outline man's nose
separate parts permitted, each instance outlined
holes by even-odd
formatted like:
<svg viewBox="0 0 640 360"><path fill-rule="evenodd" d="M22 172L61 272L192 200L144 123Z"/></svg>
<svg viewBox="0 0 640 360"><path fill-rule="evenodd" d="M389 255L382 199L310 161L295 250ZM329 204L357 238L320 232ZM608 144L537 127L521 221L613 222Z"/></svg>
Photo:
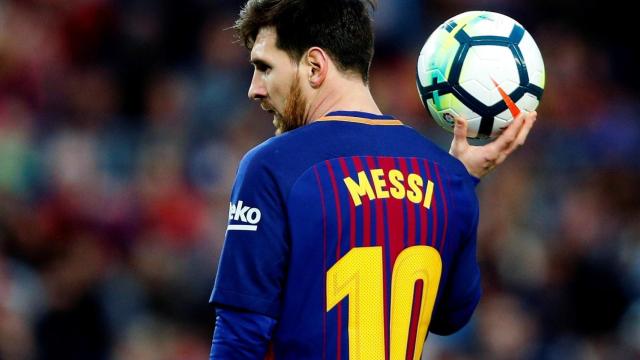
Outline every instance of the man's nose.
<svg viewBox="0 0 640 360"><path fill-rule="evenodd" d="M266 97L267 93L265 88L264 83L260 75L255 71L254 71L251 83L249 88L248 95L249 98L255 100L259 100Z"/></svg>

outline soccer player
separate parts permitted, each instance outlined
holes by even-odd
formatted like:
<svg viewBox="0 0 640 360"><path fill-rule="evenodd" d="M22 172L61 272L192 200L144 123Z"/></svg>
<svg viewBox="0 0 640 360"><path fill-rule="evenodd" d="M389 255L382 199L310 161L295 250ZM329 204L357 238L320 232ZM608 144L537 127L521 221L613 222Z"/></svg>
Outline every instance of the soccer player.
<svg viewBox="0 0 640 360"><path fill-rule="evenodd" d="M496 141L481 147L468 145L464 119L457 119L450 155L392 116L382 114L368 88L368 73L373 53L373 35L369 9L375 4L362 0L248 0L234 28L250 52L254 71L248 96L260 102L263 109L273 114L276 136L250 150L241 161L232 192L226 237L211 298L217 313L211 353L211 359L414 359L419 359L427 333L451 334L467 323L480 298L480 276L476 259L478 204L474 189L479 179L523 143L535 119L535 113L519 116Z"/></svg>

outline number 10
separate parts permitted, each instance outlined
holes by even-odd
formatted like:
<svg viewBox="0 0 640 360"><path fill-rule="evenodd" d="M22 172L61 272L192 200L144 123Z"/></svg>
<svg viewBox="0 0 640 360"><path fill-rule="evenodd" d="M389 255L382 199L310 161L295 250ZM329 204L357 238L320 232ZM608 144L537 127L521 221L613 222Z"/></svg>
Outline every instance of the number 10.
<svg viewBox="0 0 640 360"><path fill-rule="evenodd" d="M384 294L383 271L383 250L381 246L353 248L328 270L326 279L327 313L346 297L349 297L348 331L349 335L349 360L385 360ZM442 270L442 263L440 255L434 248L422 245L405 248L396 258L391 278L390 328L390 360L405 360L406 358L414 297L415 282L423 280L422 292L420 296L420 310L413 359L418 360L421 355L423 344L430 321Z"/></svg>

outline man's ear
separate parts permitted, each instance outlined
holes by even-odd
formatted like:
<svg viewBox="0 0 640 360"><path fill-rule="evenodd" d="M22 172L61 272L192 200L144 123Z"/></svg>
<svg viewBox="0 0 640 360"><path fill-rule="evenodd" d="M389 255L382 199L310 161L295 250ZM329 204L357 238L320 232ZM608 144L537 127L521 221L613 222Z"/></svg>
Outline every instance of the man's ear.
<svg viewBox="0 0 640 360"><path fill-rule="evenodd" d="M306 61L309 66L308 79L310 86L315 89L321 86L325 80L329 70L330 59L327 53L322 49L318 47L312 47L307 51L306 55Z"/></svg>

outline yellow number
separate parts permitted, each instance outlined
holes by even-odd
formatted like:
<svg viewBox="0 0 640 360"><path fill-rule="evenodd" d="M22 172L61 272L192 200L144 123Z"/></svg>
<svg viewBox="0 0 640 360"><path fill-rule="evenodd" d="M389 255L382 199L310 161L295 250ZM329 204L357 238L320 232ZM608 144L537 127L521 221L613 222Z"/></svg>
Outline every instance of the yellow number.
<svg viewBox="0 0 640 360"><path fill-rule="evenodd" d="M402 251L397 258L394 265L392 276L391 294L390 351L391 359L406 359L406 355L414 296L414 285L419 280L423 281L419 319L418 324L414 352L414 360L419 359L422 351L423 344L430 321L440 279L442 267L441 257L434 248L427 246L413 246Z"/></svg>
<svg viewBox="0 0 640 360"><path fill-rule="evenodd" d="M349 296L349 322L348 326L349 340L349 360L385 360L384 338L383 289L382 282L383 276L382 247L363 247L352 249L333 266L327 273L327 312L331 309L345 297Z"/></svg>
<svg viewBox="0 0 640 360"><path fill-rule="evenodd" d="M349 344L349 360L370 360L385 359L385 347L383 263L382 246L353 248L327 272L327 311L331 310L345 297L349 296L349 320L348 324ZM392 271L390 317L390 360L406 359L414 296L415 283L419 280L423 281L420 310L414 352L414 360L420 359L423 343L429 325L442 270L441 256L433 247L419 245L407 248L398 255Z"/></svg>

